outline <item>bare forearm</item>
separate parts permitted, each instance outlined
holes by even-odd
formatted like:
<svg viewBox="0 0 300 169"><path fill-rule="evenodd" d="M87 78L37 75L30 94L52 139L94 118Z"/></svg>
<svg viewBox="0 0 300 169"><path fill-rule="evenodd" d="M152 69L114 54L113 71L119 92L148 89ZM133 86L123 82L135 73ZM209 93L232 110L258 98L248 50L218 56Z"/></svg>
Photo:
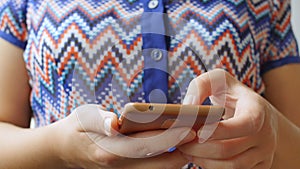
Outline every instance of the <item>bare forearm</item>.
<svg viewBox="0 0 300 169"><path fill-rule="evenodd" d="M51 132L51 127L47 127L36 129L25 129L21 128L5 123L0 123L0 140L1 144L0 159L0 168L5 168L16 169L23 168L21 169L55 168L63 168L62 162L59 159L55 154L52 147L55 143L54 144L55 139Z"/></svg>
<svg viewBox="0 0 300 169"><path fill-rule="evenodd" d="M280 113L278 113L278 146L275 155L273 164L272 169L280 169L285 168L294 169L298 169L300 165L300 161L299 160L295 160L295 158L299 156L300 150L300 132L299 127L295 125Z"/></svg>

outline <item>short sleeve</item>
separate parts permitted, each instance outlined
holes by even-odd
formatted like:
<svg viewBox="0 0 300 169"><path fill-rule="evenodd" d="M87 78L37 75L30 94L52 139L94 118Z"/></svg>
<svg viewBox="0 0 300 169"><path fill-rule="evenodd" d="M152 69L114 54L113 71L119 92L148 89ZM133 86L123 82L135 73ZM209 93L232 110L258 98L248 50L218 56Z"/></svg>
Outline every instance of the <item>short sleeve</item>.
<svg viewBox="0 0 300 169"><path fill-rule="evenodd" d="M27 39L26 17L26 2L28 1L22 0L1 0L0 3L0 37L17 46L23 49L25 48Z"/></svg>
<svg viewBox="0 0 300 169"><path fill-rule="evenodd" d="M272 0L271 27L268 43L269 44L266 50L265 54L261 55L263 56L261 64L261 72L262 74L270 70L287 64L294 63L300 63L300 58L299 56L297 42L294 33L292 29L291 20L291 0Z"/></svg>

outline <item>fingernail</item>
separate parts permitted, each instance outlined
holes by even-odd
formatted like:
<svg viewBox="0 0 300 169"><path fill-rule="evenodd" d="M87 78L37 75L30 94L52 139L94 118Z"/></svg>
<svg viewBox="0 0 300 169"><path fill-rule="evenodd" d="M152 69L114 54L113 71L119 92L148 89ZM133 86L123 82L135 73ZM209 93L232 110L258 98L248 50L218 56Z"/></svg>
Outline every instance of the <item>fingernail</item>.
<svg viewBox="0 0 300 169"><path fill-rule="evenodd" d="M193 104L194 102L194 100L195 96L191 95L186 95L184 99L182 104L186 105L187 104Z"/></svg>
<svg viewBox="0 0 300 169"><path fill-rule="evenodd" d="M202 144L203 143L207 140L206 139L200 138L198 139L198 143Z"/></svg>
<svg viewBox="0 0 300 169"><path fill-rule="evenodd" d="M204 135L205 130L204 132L203 128L199 130L198 130L197 134L198 138L198 143L201 143L199 144L206 142L204 141L208 140L203 137L205 134Z"/></svg>
<svg viewBox="0 0 300 169"><path fill-rule="evenodd" d="M207 124L200 128L197 133L197 137L199 138L199 143L203 143L208 140L211 139L212 139L213 135L213 134L218 126L218 123L213 123L215 124Z"/></svg>
<svg viewBox="0 0 300 169"><path fill-rule="evenodd" d="M105 117L104 124L104 130L106 135L108 136L112 136L111 129L112 118L108 117L106 119Z"/></svg>
<svg viewBox="0 0 300 169"><path fill-rule="evenodd" d="M195 132L191 131L192 130L188 130L184 132L180 135L180 138L179 136L180 141L182 141L185 140L183 141L190 140L194 139L196 135Z"/></svg>
<svg viewBox="0 0 300 169"><path fill-rule="evenodd" d="M175 151L176 149L176 147L172 147L168 149L169 154L170 153Z"/></svg>

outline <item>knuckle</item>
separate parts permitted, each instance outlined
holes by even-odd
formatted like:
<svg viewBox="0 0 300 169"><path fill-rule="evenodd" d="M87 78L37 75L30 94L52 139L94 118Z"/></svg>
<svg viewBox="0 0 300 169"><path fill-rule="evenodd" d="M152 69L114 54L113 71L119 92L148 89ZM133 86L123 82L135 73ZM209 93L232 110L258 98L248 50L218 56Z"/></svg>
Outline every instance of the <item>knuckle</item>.
<svg viewBox="0 0 300 169"><path fill-rule="evenodd" d="M271 133L273 132L267 132L269 133L270 137L269 141L268 142L269 148L273 150L276 146L277 148L277 143L276 134L272 133L274 134L270 134Z"/></svg>
<svg viewBox="0 0 300 169"><path fill-rule="evenodd" d="M219 158L224 159L229 157L231 153L231 149L229 145L225 143L221 143L223 142L217 144L218 153L217 151L217 153Z"/></svg>
<svg viewBox="0 0 300 169"><path fill-rule="evenodd" d="M254 107L256 107L256 110L253 110L253 112L250 117L251 117L251 121L250 125L251 129L254 133L258 133L262 128L265 120L264 113L265 115L265 109L263 108L264 106L258 101L255 105Z"/></svg>
<svg viewBox="0 0 300 169"><path fill-rule="evenodd" d="M230 167L232 169L242 169L249 168L249 167L251 164L251 159L250 159L243 157L239 157L241 158L236 158L232 160L230 164L231 164Z"/></svg>
<svg viewBox="0 0 300 169"><path fill-rule="evenodd" d="M217 70L219 74L223 74L226 81L228 82L233 81L231 80L237 81L230 73L222 69L219 69Z"/></svg>
<svg viewBox="0 0 300 169"><path fill-rule="evenodd" d="M198 77L193 79L192 79L189 85L189 88L196 89L198 88L198 84L202 83L199 81L203 78Z"/></svg>
<svg viewBox="0 0 300 169"><path fill-rule="evenodd" d="M267 160L268 161L263 162L264 168L270 169L272 167L273 163L273 157L272 157Z"/></svg>
<svg viewBox="0 0 300 169"><path fill-rule="evenodd" d="M113 154L107 152L101 149L97 149L92 157L92 159L91 160L96 163L101 164L103 166L114 166L120 157L117 156Z"/></svg>
<svg viewBox="0 0 300 169"><path fill-rule="evenodd" d="M217 69L213 69L213 70L209 72L216 73L225 73L226 75L229 74L228 72L221 68L215 68Z"/></svg>
<svg viewBox="0 0 300 169"><path fill-rule="evenodd" d="M272 140L268 141L266 147L265 145L265 150L270 157L271 155L271 158L274 154L275 153L277 144L276 141L275 142L273 138Z"/></svg>
<svg viewBox="0 0 300 169"><path fill-rule="evenodd" d="M198 77L191 80L190 85L194 85L197 84L197 80L198 80L200 76L198 76Z"/></svg>
<svg viewBox="0 0 300 169"><path fill-rule="evenodd" d="M258 116L252 116L251 122L250 126L251 124L251 129L254 133L258 133L260 130L262 126L261 124L261 120L256 117Z"/></svg>
<svg viewBox="0 0 300 169"><path fill-rule="evenodd" d="M214 145L214 150L216 151L212 152L212 153L216 155L216 158L220 158L221 160L224 156L224 150L225 152L223 144L219 142L216 142Z"/></svg>
<svg viewBox="0 0 300 169"><path fill-rule="evenodd" d="M234 160L231 162L230 169L244 169L244 166L243 168L241 164L238 160Z"/></svg>
<svg viewBox="0 0 300 169"><path fill-rule="evenodd" d="M195 89L197 93L198 91L198 81L200 77L198 77L193 79L192 79L190 83L189 84L187 92L191 94L193 94L195 91Z"/></svg>

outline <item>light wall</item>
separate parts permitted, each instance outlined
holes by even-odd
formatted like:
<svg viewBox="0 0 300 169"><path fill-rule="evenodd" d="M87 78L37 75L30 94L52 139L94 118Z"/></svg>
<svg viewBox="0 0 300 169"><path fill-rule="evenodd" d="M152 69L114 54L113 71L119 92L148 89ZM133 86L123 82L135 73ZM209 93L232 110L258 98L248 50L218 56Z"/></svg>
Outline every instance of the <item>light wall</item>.
<svg viewBox="0 0 300 169"><path fill-rule="evenodd" d="M293 29L298 41L298 45L300 49L300 0L292 0L292 21Z"/></svg>

